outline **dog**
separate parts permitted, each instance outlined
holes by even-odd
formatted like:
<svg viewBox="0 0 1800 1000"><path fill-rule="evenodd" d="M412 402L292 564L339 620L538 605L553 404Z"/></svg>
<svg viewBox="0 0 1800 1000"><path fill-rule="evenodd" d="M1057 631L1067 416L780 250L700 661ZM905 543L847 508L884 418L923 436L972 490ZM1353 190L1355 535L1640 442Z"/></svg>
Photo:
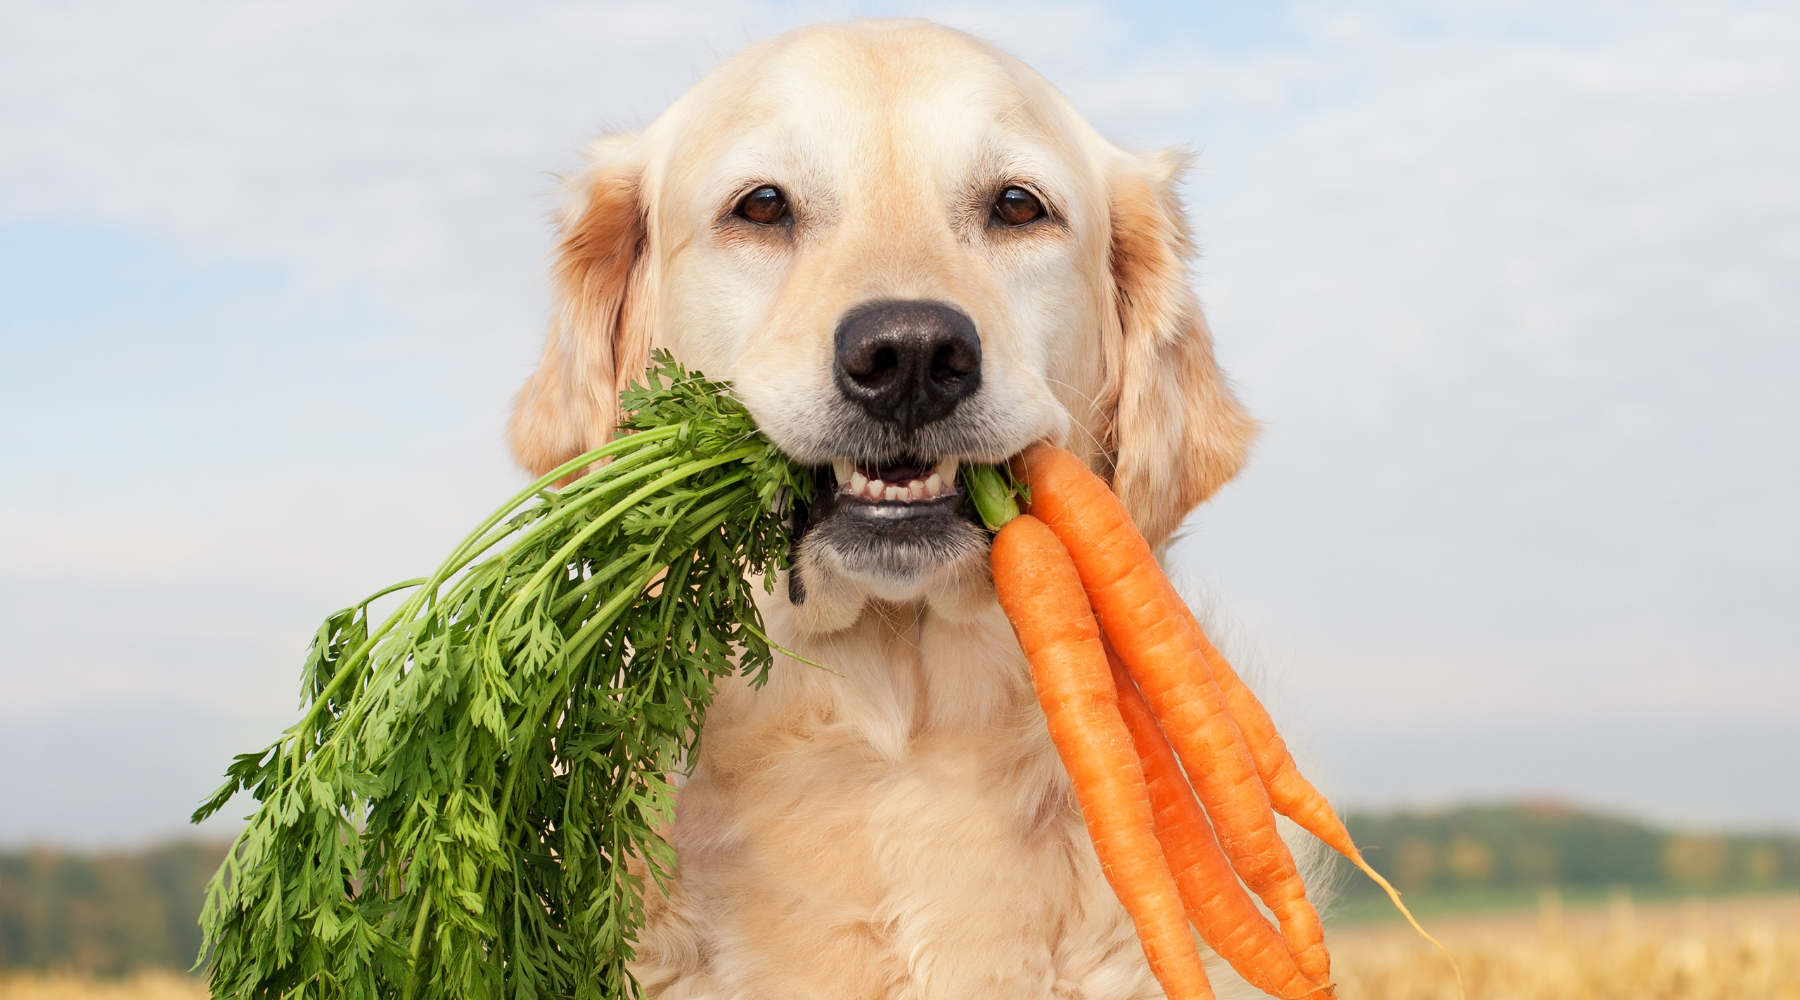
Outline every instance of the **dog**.
<svg viewBox="0 0 1800 1000"><path fill-rule="evenodd" d="M619 390L642 373L655 346L733 388L764 430L791 458L822 470L819 497L796 517L797 565L759 605L771 637L831 670L780 658L765 687L721 685L669 833L679 864L666 892L646 883L647 918L631 969L651 996L666 998L1140 998L1161 996L1126 916L1103 878L1032 690L1028 666L994 596L986 558L988 542L955 478L959 461L1000 463L1041 439L1067 446L1110 482L1153 547L1164 547L1184 517L1239 471L1256 428L1215 364L1210 333L1189 282L1193 249L1176 188L1188 158L1181 152L1131 153L1102 138L1046 79L988 43L926 21L874 20L802 29L751 46L722 63L642 131L599 140L565 188L553 274L557 302L538 367L518 397L509 437L519 462L539 475L612 436ZM1236 979L1212 959L1215 982Z"/></svg>

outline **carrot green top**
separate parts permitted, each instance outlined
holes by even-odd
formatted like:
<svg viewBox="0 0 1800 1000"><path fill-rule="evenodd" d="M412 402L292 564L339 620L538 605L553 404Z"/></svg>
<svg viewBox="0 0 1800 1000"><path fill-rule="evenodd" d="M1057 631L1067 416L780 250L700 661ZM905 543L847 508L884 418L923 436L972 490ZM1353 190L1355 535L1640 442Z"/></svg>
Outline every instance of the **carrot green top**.
<svg viewBox="0 0 1800 1000"><path fill-rule="evenodd" d="M213 997L624 997L644 886L623 862L634 854L665 878L674 855L653 831L670 820L674 790L664 777L697 750L700 722L718 677L738 671L760 679L774 661L747 580L758 574L770 585L789 557L784 507L809 501L814 476L776 450L724 384L707 381L660 354L647 382L624 393L628 433L546 475L484 521L430 577L398 584L330 616L316 633L304 670L304 715L278 741L231 764L227 782L194 816L204 819L247 790L258 805L210 889L203 917ZM370 628L374 601L408 591L379 627ZM561 491L551 484L582 469L590 470Z"/></svg>

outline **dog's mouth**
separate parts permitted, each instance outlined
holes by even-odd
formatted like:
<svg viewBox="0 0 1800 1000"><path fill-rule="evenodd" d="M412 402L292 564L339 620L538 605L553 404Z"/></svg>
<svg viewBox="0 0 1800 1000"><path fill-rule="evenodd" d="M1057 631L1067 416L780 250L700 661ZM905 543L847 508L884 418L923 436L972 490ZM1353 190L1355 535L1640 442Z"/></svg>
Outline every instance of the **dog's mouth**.
<svg viewBox="0 0 1800 1000"><path fill-rule="evenodd" d="M862 505L901 505L896 512L903 512L906 506L957 500L960 496L957 473L959 461L954 457L933 460L915 457L907 457L890 463L863 465L849 459L835 459L831 467L838 497L841 501Z"/></svg>
<svg viewBox="0 0 1800 1000"><path fill-rule="evenodd" d="M794 514L795 539L810 555L808 562L852 576L886 597L899 598L932 579L978 564L984 557L987 536L958 479L959 457L903 455L879 460L837 459L817 468L814 501ZM798 573L790 577L790 596L798 603L803 600L806 585Z"/></svg>

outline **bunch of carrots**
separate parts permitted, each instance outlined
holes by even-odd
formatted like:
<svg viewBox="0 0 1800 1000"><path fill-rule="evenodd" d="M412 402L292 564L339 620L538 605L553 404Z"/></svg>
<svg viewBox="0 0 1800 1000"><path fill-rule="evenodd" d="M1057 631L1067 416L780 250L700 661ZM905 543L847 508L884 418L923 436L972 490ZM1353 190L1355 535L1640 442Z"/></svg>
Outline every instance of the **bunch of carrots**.
<svg viewBox="0 0 1800 1000"><path fill-rule="evenodd" d="M1038 444L1016 459L1013 472L1026 485L1027 513L1006 520L994 539L990 558L999 599L1031 664L1034 685L1105 875L1133 921L1153 973L1171 1000L1213 997L1190 927L1246 980L1270 995L1294 1000L1335 996L1322 926L1273 817L1280 812L1349 859L1383 887L1411 922L1395 891L1363 858L1328 802L1300 772L1265 709L1210 642L1172 586L1116 495L1072 453ZM1273 926L1248 894L1253 891L1277 920Z"/></svg>

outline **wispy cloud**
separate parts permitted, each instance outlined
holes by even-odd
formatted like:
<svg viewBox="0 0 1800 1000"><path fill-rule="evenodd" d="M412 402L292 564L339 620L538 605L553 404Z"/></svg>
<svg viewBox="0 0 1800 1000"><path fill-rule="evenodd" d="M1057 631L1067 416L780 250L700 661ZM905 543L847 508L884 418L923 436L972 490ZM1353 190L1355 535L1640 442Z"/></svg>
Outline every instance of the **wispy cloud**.
<svg viewBox="0 0 1800 1000"><path fill-rule="evenodd" d="M1163 10L1074 3L1019 18L1012 7L938 4L908 8L993 38L1045 70L1108 133L1137 146L1192 142L1203 150L1189 198L1206 250L1201 284L1227 365L1268 428L1253 468L1202 514L1177 559L1281 669L1283 703L1326 758L1370 759L1376 730L1404 730L1425 741L1672 718L1800 729L1791 608L1800 594L1800 403L1800 118L1800 15L1781 5L1384 4ZM889 8L721 1L655 4L36 4L0 12L0 227L13 267L0 378L7 476L0 519L2 728L148 702L182 705L200 730L187 761L248 748L229 718L277 728L291 708L299 652L317 616L384 582L413 575L516 481L498 440L507 398L529 367L546 305L540 281L551 178L595 132L644 123L726 52L793 23ZM1467 768L1467 791L1552 783L1554 770L1524 759ZM174 821L148 812L118 820L120 835ZM1723 816L1740 807L1695 794L1693 809Z"/></svg>
<svg viewBox="0 0 1800 1000"><path fill-rule="evenodd" d="M1208 518L1190 553L1267 611L1267 633L1303 638L1295 671L1307 696L1351 710L1327 725L1479 727L1492 730L1554 720L1763 717L1795 724L1794 625L1776 609L1800 592L1800 470L1788 455L1800 436L1800 291L1800 192L1787 180L1800 165L1800 23L1787 12L1751 9L1636 17L1574 36L1415 35L1367 24L1320 48L1316 73L1350 76L1354 97L1291 118L1285 127L1206 182L1230 196L1200 203L1214 249L1204 290L1242 386L1272 427L1257 465ZM1350 60L1380 67L1364 76L1343 67ZM1747 707L1745 689L1773 695Z"/></svg>

